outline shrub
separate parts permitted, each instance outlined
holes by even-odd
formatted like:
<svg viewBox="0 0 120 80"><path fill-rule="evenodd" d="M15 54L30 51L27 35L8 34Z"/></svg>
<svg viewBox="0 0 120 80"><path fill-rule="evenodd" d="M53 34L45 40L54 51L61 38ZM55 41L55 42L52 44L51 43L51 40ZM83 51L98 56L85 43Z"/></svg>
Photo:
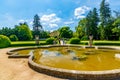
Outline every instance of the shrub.
<svg viewBox="0 0 120 80"><path fill-rule="evenodd" d="M53 38L49 38L46 40L46 44L53 44L55 39Z"/></svg>
<svg viewBox="0 0 120 80"><path fill-rule="evenodd" d="M16 35L12 35L9 37L11 41L18 41L18 37Z"/></svg>
<svg viewBox="0 0 120 80"><path fill-rule="evenodd" d="M70 40L70 44L79 44L80 43L80 39L78 38L71 38Z"/></svg>
<svg viewBox="0 0 120 80"><path fill-rule="evenodd" d="M1 35L0 36L0 48L2 48L10 46L11 42L9 38L7 36Z"/></svg>
<svg viewBox="0 0 120 80"><path fill-rule="evenodd" d="M83 40L89 40L87 36L84 36L80 39Z"/></svg>

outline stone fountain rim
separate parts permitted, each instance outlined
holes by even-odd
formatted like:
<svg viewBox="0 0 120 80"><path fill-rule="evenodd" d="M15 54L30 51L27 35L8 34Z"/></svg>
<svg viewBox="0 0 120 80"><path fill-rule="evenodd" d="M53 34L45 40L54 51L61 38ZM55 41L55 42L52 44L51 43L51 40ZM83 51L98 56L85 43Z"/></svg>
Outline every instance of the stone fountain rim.
<svg viewBox="0 0 120 80"><path fill-rule="evenodd" d="M80 71L76 70L70 70L59 68L57 68L46 66L39 64L35 63L33 60L34 57L33 54L29 55L28 63L30 67L34 70L38 72L41 72L40 70L44 70L42 72L47 71L47 69L49 73L51 71L53 71L53 73L57 74L60 73L61 74L60 76L59 74L60 78L61 76L62 75L62 77L64 76L63 73L66 73L65 78L69 73L69 77L71 77L75 75L76 76L77 75L81 76L81 78L89 75L93 75L96 80L97 76L99 78L101 76L106 78L106 75L108 77L109 76L110 77L111 75L111 78L116 77L116 75L119 75L120 77L120 69L105 70L97 71L84 71L80 70L82 71L78 70ZM84 48L90 48L92 47L87 46L75 45L49 45L45 46L31 47L19 48L8 51L8 52L6 53L10 55L14 53L11 51L18 50L29 49L44 48L51 47L66 46L74 46ZM115 47L101 46L93 46L92 48L103 49L109 49L120 50L120 48L119 47ZM50 73L51 75L52 72ZM46 72L45 73L48 73Z"/></svg>

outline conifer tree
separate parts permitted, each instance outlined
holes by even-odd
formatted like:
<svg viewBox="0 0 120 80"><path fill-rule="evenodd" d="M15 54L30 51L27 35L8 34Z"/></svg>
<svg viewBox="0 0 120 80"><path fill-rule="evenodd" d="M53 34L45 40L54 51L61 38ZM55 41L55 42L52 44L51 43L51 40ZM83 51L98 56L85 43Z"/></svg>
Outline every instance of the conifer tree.
<svg viewBox="0 0 120 80"><path fill-rule="evenodd" d="M106 35L107 31L106 33L106 27L109 23L111 16L111 11L109 7L109 3L104 0L102 0L101 4L100 5L100 23L101 21L100 27L100 31L101 39L108 39L108 35Z"/></svg>

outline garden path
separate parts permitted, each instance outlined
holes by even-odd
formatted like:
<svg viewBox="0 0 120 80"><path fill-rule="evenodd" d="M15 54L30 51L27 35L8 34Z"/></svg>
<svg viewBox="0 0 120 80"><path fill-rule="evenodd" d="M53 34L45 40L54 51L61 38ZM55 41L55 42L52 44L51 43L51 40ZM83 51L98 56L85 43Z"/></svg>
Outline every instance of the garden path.
<svg viewBox="0 0 120 80"><path fill-rule="evenodd" d="M0 80L63 80L63 79L52 77L54 76L50 76L40 73L36 72L30 68L29 69L28 63L28 59L26 58L27 59L21 58L14 58L16 59L12 58L8 58L8 55L6 53L7 51L12 49L14 48L3 48L5 49L0 49Z"/></svg>

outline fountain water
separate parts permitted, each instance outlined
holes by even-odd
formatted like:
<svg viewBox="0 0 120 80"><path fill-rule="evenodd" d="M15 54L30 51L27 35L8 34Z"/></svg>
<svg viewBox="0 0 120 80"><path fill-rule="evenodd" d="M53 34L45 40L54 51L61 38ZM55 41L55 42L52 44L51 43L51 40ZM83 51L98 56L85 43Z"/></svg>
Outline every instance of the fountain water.
<svg viewBox="0 0 120 80"><path fill-rule="evenodd" d="M115 58L119 58L120 60L120 54L118 52L116 55L115 53Z"/></svg>
<svg viewBox="0 0 120 80"><path fill-rule="evenodd" d="M92 47L93 48L87 48L79 46L75 46L69 45L69 48L68 45L58 45L60 46L55 45L53 46L40 47L36 49L35 48L31 50L34 50L34 55L31 55L29 58L29 66L33 69L39 72L45 73L51 75L60 77L73 79L90 80L119 80L120 76L120 60L118 60L120 55L117 54L120 52L120 50L119 49L106 47L97 47L97 49ZM20 50L15 50L14 53L18 52ZM39 53L43 54L39 56L35 54L39 54ZM114 58L117 57L118 59ZM24 53L23 51L22 53ZM87 51L87 55L86 53Z"/></svg>

